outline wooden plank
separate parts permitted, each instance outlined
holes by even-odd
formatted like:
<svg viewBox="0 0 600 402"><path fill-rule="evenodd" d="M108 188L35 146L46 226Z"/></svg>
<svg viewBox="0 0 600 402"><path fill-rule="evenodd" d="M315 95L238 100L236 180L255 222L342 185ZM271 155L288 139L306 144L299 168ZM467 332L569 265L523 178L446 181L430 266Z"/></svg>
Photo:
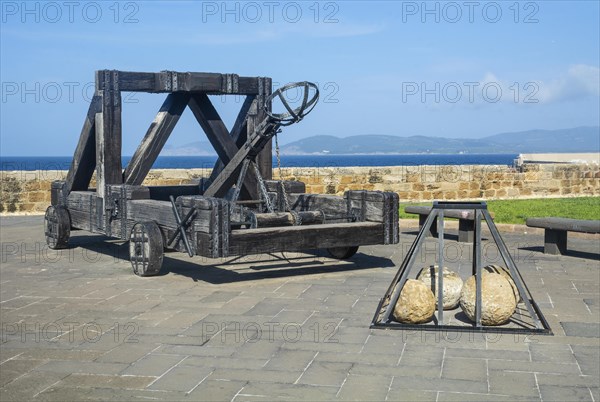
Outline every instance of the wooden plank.
<svg viewBox="0 0 600 402"><path fill-rule="evenodd" d="M123 179L122 172L121 152L122 146L121 101L121 93L118 86L118 72L106 70L100 73L104 76L106 89L98 91L97 95L102 97L102 112L96 114L96 177L98 198L96 208L96 230L104 233L108 236L112 236L111 225L110 201L106 194L106 184L121 184Z"/></svg>
<svg viewBox="0 0 600 402"><path fill-rule="evenodd" d="M231 159L230 161L205 191L204 195L211 197L223 197L236 181L242 166L243 161L247 158L253 158L264 146L271 138L262 134L272 132L278 126L265 120L259 126L257 126L246 142L247 146L242 147ZM250 118L247 123L250 127Z"/></svg>
<svg viewBox="0 0 600 402"><path fill-rule="evenodd" d="M214 204L213 199L209 197L199 196L193 196L195 195L190 196L186 195L178 197L176 201L178 205L188 208L192 207L203 210L208 210L213 208Z"/></svg>
<svg viewBox="0 0 600 402"><path fill-rule="evenodd" d="M545 229L544 238L544 254L559 255L566 254L567 250L567 243L568 231L564 230Z"/></svg>
<svg viewBox="0 0 600 402"><path fill-rule="evenodd" d="M65 183L64 181L57 181L59 180L51 182L51 206L66 205L66 196L63 190Z"/></svg>
<svg viewBox="0 0 600 402"><path fill-rule="evenodd" d="M123 175L123 179L124 183L132 185L140 185L147 175L174 128L190 99L190 95L185 93L171 93L167 97L155 118L127 166Z"/></svg>
<svg viewBox="0 0 600 402"><path fill-rule="evenodd" d="M238 76L234 74L224 74L202 73L192 72L194 73L187 73L182 77L180 74L180 79L182 83L182 90L206 93L221 94L232 93L236 93L237 87ZM234 79L229 81L235 81L235 84L229 86L230 90L227 90L227 76Z"/></svg>
<svg viewBox="0 0 600 402"><path fill-rule="evenodd" d="M257 77L241 77L236 74L191 73L185 73L185 77L181 77L179 81L183 82L180 90L195 92L200 92L212 94L229 94L254 95L258 93L259 87Z"/></svg>
<svg viewBox="0 0 600 402"><path fill-rule="evenodd" d="M174 229L178 226L172 210L171 203L167 201L149 200L133 200L128 203L127 214L127 219L135 221L155 221L159 226Z"/></svg>
<svg viewBox="0 0 600 402"><path fill-rule="evenodd" d="M251 228L256 228L284 226L324 224L324 214L320 211L302 211L293 213L289 212L259 213L250 212L248 215L251 223Z"/></svg>
<svg viewBox="0 0 600 402"><path fill-rule="evenodd" d="M206 210L196 209L196 215L191 226L192 233L193 232L211 233L211 210ZM190 208L182 208L183 215L185 215L189 212Z"/></svg>
<svg viewBox="0 0 600 402"><path fill-rule="evenodd" d="M171 203L167 201L147 200L133 200L128 203L127 214L127 219L134 222L147 221L153 221L157 223L161 229L173 231L177 228L177 223L173 213ZM199 230L203 232L209 232L211 227L210 217L211 215L211 210L198 210L191 226L194 230ZM179 211L182 218L189 212L190 208L184 207Z"/></svg>
<svg viewBox="0 0 600 402"><path fill-rule="evenodd" d="M264 105L269 111L273 110L270 101L268 105L265 105L265 101L272 91L272 82L271 78L265 77L261 77L259 80L259 84L260 92L258 96L258 106L259 106L255 124L257 124L264 120L267 116L263 107ZM272 140L269 140L258 155L256 161L263 179L272 179L273 175L272 168Z"/></svg>
<svg viewBox="0 0 600 402"><path fill-rule="evenodd" d="M223 162L227 163L230 159L238 150L234 140L232 139L228 130L209 98L206 94L196 94L191 97L189 105L190 109L205 132L209 140L213 146L219 157Z"/></svg>
<svg viewBox="0 0 600 402"><path fill-rule="evenodd" d="M384 222L386 205L385 200L384 193L374 193L366 191L348 191L344 194L344 198L347 200L348 210L348 214L355 216L360 220L363 221Z"/></svg>
<svg viewBox="0 0 600 402"><path fill-rule="evenodd" d="M212 235L208 233L194 233L194 241L196 245L196 251L197 255L200 255L204 257L211 258L216 258L219 256L213 256Z"/></svg>
<svg viewBox="0 0 600 402"><path fill-rule="evenodd" d="M306 187L304 183L299 181L283 181L287 193L305 193ZM264 180L265 186L269 192L278 192L281 188L281 180Z"/></svg>
<svg viewBox="0 0 600 402"><path fill-rule="evenodd" d="M119 81L119 88L123 91L131 91L136 92L140 91L145 92L153 92L156 87L156 81L157 73L141 72L134 72L118 71ZM99 91L113 89L110 87L111 82L105 79L104 72L107 70L101 70L96 72L96 90Z"/></svg>
<svg viewBox="0 0 600 402"><path fill-rule="evenodd" d="M235 74L206 73L202 72L182 72L164 71L156 73L152 72L139 72L117 71L119 78L119 87L121 91L160 93L166 93L182 91L185 92L199 92L215 94L238 94L245 95L258 93L258 77L237 77L235 89L230 91L226 90L223 84L223 76L232 76ZM101 74L96 81L96 89L99 90L111 89L111 83Z"/></svg>
<svg viewBox="0 0 600 402"><path fill-rule="evenodd" d="M96 114L96 155L97 159L96 170L97 193L99 197L104 197L105 187L106 184L121 184L123 179L122 173L121 156L122 131L121 116L121 96L118 89L104 90L98 93L102 100L102 112ZM103 77L107 81L112 79L113 87L118 80L115 72L104 71Z"/></svg>
<svg viewBox="0 0 600 402"><path fill-rule="evenodd" d="M241 94L254 95L258 94L259 86L257 77L239 77L238 93Z"/></svg>
<svg viewBox="0 0 600 402"><path fill-rule="evenodd" d="M395 244L399 243L399 197L397 193L393 192L384 192L385 197L384 201L383 210L384 238L384 244Z"/></svg>
<svg viewBox="0 0 600 402"><path fill-rule="evenodd" d="M294 218L292 214L288 212L276 212L272 213L250 213L249 216L251 220L252 224L251 228L273 227L290 226L294 226Z"/></svg>
<svg viewBox="0 0 600 402"><path fill-rule="evenodd" d="M231 138L234 140L238 149L245 143L247 136L247 117L256 97L249 94L245 99L239 112L233 127L230 133ZM225 165L219 158L215 164L210 177L209 182L213 181L223 169Z"/></svg>
<svg viewBox="0 0 600 402"><path fill-rule="evenodd" d="M350 190L345 193L344 197L359 200L365 199L367 201L385 202L384 201L386 197L386 192L378 191L356 190Z"/></svg>
<svg viewBox="0 0 600 402"><path fill-rule="evenodd" d="M383 225L375 222L354 223L322 224L324 225L247 229L232 230L230 237L229 255L242 255L283 251L291 251L320 248L340 247L376 244L381 244L383 240Z"/></svg>
<svg viewBox="0 0 600 402"><path fill-rule="evenodd" d="M93 232L94 229L90 221L89 217L90 211L82 211L69 209L69 213L71 220L71 224L72 228L84 230L88 231Z"/></svg>
<svg viewBox="0 0 600 402"><path fill-rule="evenodd" d="M67 206L71 219L71 224L73 228L87 230L93 232L97 231L96 224L96 196L95 192L87 191L72 191L67 198Z"/></svg>
<svg viewBox="0 0 600 402"><path fill-rule="evenodd" d="M207 137L220 158L218 159L226 165L238 151L238 147L230 134L221 118L206 94L195 94L190 100L189 105L190 109L203 129ZM241 195L241 199L258 199L258 185L256 176L250 172L245 178Z"/></svg>
<svg viewBox="0 0 600 402"><path fill-rule="evenodd" d="M200 189L198 185L167 185L163 186L148 186L149 191L151 199L156 200L169 201L169 196L173 196L176 198L180 196L192 196L200 194Z"/></svg>
<svg viewBox="0 0 600 402"><path fill-rule="evenodd" d="M124 196L126 200L131 200L150 199L150 193L149 188L145 186L135 185L130 185L124 184L122 185L109 185L108 187L110 192L114 194L118 194Z"/></svg>
<svg viewBox="0 0 600 402"><path fill-rule="evenodd" d="M297 211L317 211L319 210L324 212L326 216L326 220L329 220L333 216L340 216L347 217L347 205L346 200L341 197L331 195L313 194L288 194L288 197L292 210Z"/></svg>
<svg viewBox="0 0 600 402"><path fill-rule="evenodd" d="M474 221L474 215L473 210L449 209L444 211L444 217L454 219L469 220ZM405 213L416 214L426 216L430 213L432 207L426 206L405 206ZM493 219L494 213L490 212L490 215Z"/></svg>
<svg viewBox="0 0 600 402"><path fill-rule="evenodd" d="M71 191L87 190L94 172L96 165L95 114L102 111L102 99L98 96L94 96L90 104L73 158L71 165L66 177L63 192L68 195Z"/></svg>
<svg viewBox="0 0 600 402"><path fill-rule="evenodd" d="M94 192L86 191L72 191L67 198L67 205L69 209L85 210L89 208L90 203L93 198L96 198L96 194Z"/></svg>
<svg viewBox="0 0 600 402"><path fill-rule="evenodd" d="M587 233L600 233L600 220L582 220L565 218L551 217L545 218L528 218L526 221L526 225L530 227L535 227L553 230L573 231Z"/></svg>

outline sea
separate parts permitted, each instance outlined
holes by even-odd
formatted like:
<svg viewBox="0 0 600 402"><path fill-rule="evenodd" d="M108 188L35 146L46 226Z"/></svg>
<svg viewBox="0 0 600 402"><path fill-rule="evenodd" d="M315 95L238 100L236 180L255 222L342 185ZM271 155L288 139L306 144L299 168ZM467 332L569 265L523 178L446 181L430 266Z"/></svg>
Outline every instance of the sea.
<svg viewBox="0 0 600 402"><path fill-rule="evenodd" d="M317 155L281 155L281 166L286 168L299 167L336 167L359 166L410 166L433 165L513 165L514 161L518 156L517 154L410 154L344 155L321 154ZM73 157L67 156L50 157L46 156L0 156L0 170L7 171L22 170L26 171L39 170L68 170ZM216 156L159 156L152 167L156 169L179 169L212 168L217 158ZM124 167L129 161L131 156L123 156L122 161ZM275 156L273 158L273 167L277 164Z"/></svg>

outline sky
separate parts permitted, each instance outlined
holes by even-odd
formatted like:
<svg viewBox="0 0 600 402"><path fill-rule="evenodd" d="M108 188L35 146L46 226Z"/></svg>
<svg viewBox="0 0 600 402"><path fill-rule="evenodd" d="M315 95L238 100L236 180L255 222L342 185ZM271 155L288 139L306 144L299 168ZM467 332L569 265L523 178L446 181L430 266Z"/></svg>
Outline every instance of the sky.
<svg viewBox="0 0 600 402"><path fill-rule="evenodd" d="M270 76L275 87L297 81L313 81L320 87L320 102L305 120L284 130L279 139L282 144L315 135L347 136L369 134L404 136L421 135L445 137L478 138L504 132L600 125L600 9L598 1L459 1L455 2L371 1L265 1L243 2L203 1L106 1L1 1L0 62L1 99L0 122L0 156L70 156L74 151L93 90L94 70L157 71L165 70L234 73L246 76ZM132 155L163 101L164 94L123 93L123 155ZM166 145L175 147L206 139L190 111L186 110ZM240 97L213 97L213 102L230 129L242 101Z"/></svg>

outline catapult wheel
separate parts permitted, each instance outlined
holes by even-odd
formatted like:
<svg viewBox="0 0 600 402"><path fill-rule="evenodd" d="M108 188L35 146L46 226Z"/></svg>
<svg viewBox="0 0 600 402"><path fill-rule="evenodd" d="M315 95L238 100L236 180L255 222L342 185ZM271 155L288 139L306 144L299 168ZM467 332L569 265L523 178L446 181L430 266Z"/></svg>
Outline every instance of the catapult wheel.
<svg viewBox="0 0 600 402"><path fill-rule="evenodd" d="M164 252L162 234L156 222L148 222L137 222L133 227L131 231L129 248L130 260L132 265L133 271L136 275L144 277L157 275L160 271L162 265Z"/></svg>
<svg viewBox="0 0 600 402"><path fill-rule="evenodd" d="M338 247L328 248L327 250L330 255L334 258L339 259L348 259L352 257L358 250L359 246L351 246L349 247Z"/></svg>
<svg viewBox="0 0 600 402"><path fill-rule="evenodd" d="M46 242L50 249L63 249L67 247L68 242L70 235L71 222L70 221L70 216L66 208L58 206L49 206L46 211L45 215L44 228Z"/></svg>

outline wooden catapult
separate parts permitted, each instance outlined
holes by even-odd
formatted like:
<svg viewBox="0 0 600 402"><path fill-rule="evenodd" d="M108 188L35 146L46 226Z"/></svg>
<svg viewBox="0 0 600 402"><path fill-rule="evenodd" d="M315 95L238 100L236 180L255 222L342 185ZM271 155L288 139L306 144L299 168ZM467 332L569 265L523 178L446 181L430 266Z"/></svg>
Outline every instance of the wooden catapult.
<svg viewBox="0 0 600 402"><path fill-rule="evenodd" d="M67 247L71 229L80 229L130 241L129 251L134 273L142 277L159 274L165 248L213 258L252 254L325 248L336 258L350 258L361 245L398 243L398 195L392 192L346 191L343 196L306 194L304 182L272 180L272 139L283 127L301 121L317 104L319 93L315 84L307 82L289 84L271 93L272 80L266 77L246 77L230 74L163 71L152 73L101 70L96 72L95 90L66 180L52 182L52 205L46 210L44 230L49 247L55 249ZM204 178L197 184L170 186L144 186L143 182L187 105L191 110L218 155L218 159L209 178ZM121 159L121 92L167 93L167 97L132 158L123 170ZM233 127L228 130L211 102L209 95L246 95ZM301 105L292 107L285 94L291 89L303 91ZM272 113L272 104L277 99L285 107L284 113ZM95 172L96 187L89 188Z"/></svg>

